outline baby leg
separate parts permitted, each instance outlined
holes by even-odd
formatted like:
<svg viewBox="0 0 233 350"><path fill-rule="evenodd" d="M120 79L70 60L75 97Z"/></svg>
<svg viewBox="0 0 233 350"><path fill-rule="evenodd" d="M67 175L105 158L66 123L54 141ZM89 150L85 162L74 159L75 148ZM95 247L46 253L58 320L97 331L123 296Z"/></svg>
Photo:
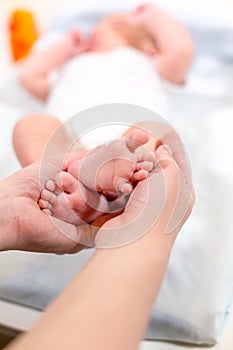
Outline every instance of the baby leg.
<svg viewBox="0 0 233 350"><path fill-rule="evenodd" d="M46 115L40 114L33 114L25 117L20 120L16 125L14 129L13 138L13 143L15 151L20 162L23 167L40 160L50 137L52 136L54 132L61 124L59 120L54 117ZM68 142L68 136L64 128L59 128L59 130L53 139L53 146L55 151L56 149L56 154L58 154L66 149Z"/></svg>

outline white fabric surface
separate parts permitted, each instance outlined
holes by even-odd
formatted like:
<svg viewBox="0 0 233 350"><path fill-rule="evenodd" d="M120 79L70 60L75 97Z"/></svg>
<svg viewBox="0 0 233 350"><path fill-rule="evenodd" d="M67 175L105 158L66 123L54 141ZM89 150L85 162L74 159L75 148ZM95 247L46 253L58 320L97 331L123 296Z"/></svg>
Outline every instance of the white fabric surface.
<svg viewBox="0 0 233 350"><path fill-rule="evenodd" d="M44 111L44 106L40 101L36 99L30 94L18 83L17 79L18 71L18 66L12 70L5 80L0 83L0 111L1 117L0 140L0 149L5 151L0 152L0 178L5 177L19 168L19 164L13 149L12 142L12 134L14 126L17 122L21 118L26 115L33 112L40 112Z"/></svg>
<svg viewBox="0 0 233 350"><path fill-rule="evenodd" d="M231 304L233 274L232 236L233 224L232 220L233 184L232 153L233 149L232 138L232 116L233 112L232 67L229 63L230 51L214 55L215 44L211 55L201 46L187 86L180 88L165 86L168 111L165 116L177 129L183 138L191 159L197 195L197 202L192 216L180 234L173 251L167 273L159 297L155 306L147 333L147 337L152 338L211 344L215 343L219 338ZM84 252L81 257L59 257L20 253L2 253L0 257L1 269L0 296L39 308L45 306L62 288L77 271L89 253ZM3 138L0 141L6 155L10 154L9 136L13 121L20 117L11 108L9 100L5 112L12 117L3 119L4 130L8 130L7 140ZM151 85L152 81L148 80L148 94L145 94L145 101L140 100L140 104L148 103L147 95L152 102ZM85 107L90 93L84 87L84 91L79 91ZM110 84L102 84L101 95L110 96ZM7 168L6 160L1 158L1 175L5 175ZM110 55L112 62L122 52L117 50ZM19 88L15 86L11 91L11 98L18 94ZM136 101L138 91L135 87L131 91ZM118 84L115 84L112 91L115 97ZM0 97L0 107L3 111L3 104ZM221 26L212 27L219 29L225 21L221 21ZM7 163L13 168L10 158ZM92 104L96 103L92 93ZM229 27L229 36L232 32ZM41 108L35 103L36 108ZM52 100L49 108L52 108Z"/></svg>

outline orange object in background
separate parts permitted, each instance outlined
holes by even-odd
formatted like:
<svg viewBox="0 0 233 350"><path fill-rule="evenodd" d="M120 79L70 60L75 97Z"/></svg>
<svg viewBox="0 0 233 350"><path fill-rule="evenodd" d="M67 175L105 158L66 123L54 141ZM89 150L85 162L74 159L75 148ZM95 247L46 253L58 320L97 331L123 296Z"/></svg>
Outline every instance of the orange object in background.
<svg viewBox="0 0 233 350"><path fill-rule="evenodd" d="M9 25L10 35L10 41L12 53L14 61L18 61L19 59L23 58L29 54L32 46L36 40L38 36L36 30L35 22L32 13L26 10L15 10L11 16Z"/></svg>

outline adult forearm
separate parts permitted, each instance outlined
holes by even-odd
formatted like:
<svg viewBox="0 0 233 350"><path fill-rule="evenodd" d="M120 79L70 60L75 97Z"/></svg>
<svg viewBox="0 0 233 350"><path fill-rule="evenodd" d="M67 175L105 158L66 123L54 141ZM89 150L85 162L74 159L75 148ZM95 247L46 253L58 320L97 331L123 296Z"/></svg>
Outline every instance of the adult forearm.
<svg viewBox="0 0 233 350"><path fill-rule="evenodd" d="M95 339L98 345L97 349L109 349L134 350L138 349L139 342L143 337L152 307L159 290L166 268L169 254L167 248L159 241L151 243L151 250L149 250L149 244L144 242L143 238L133 245L113 251L103 251L99 253L100 264L102 267L102 284L105 276L104 294L100 285L97 296L99 313L100 317L96 320L96 324L102 325L99 329L105 330L102 335L100 331L96 332ZM106 254L108 257L109 264L107 265L105 261ZM90 349L94 347L93 343L86 349ZM138 244L142 245L140 248Z"/></svg>
<svg viewBox="0 0 233 350"><path fill-rule="evenodd" d="M93 257L80 273L52 305L31 332L9 348L13 350L28 349L39 349L44 348L52 350L67 349L71 350L79 348L85 350L115 350L137 350L139 342L143 335L153 303L158 292L168 261L171 245L170 237L160 232L152 232L137 241L125 247L106 250L97 250Z"/></svg>

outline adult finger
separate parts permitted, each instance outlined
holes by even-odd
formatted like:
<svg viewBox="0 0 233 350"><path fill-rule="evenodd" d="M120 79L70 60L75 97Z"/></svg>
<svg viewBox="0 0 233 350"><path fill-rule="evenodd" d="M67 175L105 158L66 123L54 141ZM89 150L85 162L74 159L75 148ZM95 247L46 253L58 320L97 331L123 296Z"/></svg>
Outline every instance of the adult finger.
<svg viewBox="0 0 233 350"><path fill-rule="evenodd" d="M170 176L166 178L167 184L166 182L167 189L171 189L170 193L167 192L169 197L172 204L172 211L169 218L166 230L166 233L170 234L180 229L189 216L192 210L194 202L194 191L192 185L192 181L190 178L190 182L187 186L187 177L178 165L170 149L171 156L176 167L176 173L170 174ZM155 153L160 166L163 166L164 161L166 163L169 159L168 155L165 155L165 152L166 146L160 146Z"/></svg>
<svg viewBox="0 0 233 350"><path fill-rule="evenodd" d="M174 160L164 146L160 148L160 158L155 171L146 179L138 183L131 195L123 214L114 218L103 225L97 234L96 239L96 246L102 248L111 248L128 244L140 238L159 222L163 222L165 230L168 219L169 219L172 213L172 210L176 202L176 196L177 190L176 179L178 178L176 165Z"/></svg>
<svg viewBox="0 0 233 350"><path fill-rule="evenodd" d="M185 181L186 187L190 192L191 195L193 185L192 184L191 166L190 165L188 161L188 157L186 153L182 142L177 132L171 130L164 136L163 140L164 144L168 145L171 152L177 164L181 170L183 174Z"/></svg>

